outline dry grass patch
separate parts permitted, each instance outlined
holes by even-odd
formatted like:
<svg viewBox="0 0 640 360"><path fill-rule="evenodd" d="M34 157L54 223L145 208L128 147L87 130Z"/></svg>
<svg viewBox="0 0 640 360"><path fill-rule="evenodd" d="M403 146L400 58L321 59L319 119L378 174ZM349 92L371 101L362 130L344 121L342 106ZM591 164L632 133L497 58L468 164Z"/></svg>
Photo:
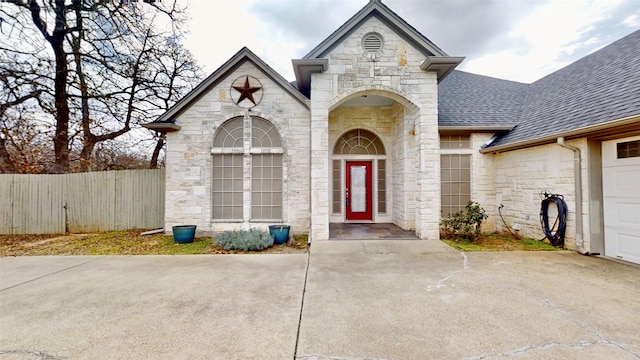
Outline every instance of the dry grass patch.
<svg viewBox="0 0 640 360"><path fill-rule="evenodd" d="M225 251L214 243L211 237L197 237L192 244L175 244L171 235L158 234L145 236L139 235L143 230L129 230L90 234L52 235L0 235L0 256L28 256L51 255L168 255L245 253L240 251ZM296 235L289 244L275 245L259 253L305 253L308 248L306 235Z"/></svg>
<svg viewBox="0 0 640 360"><path fill-rule="evenodd" d="M494 233L489 234L482 234L474 240L463 237L447 237L445 234L441 235L442 241L459 250L467 252L474 251L558 251L563 249L554 247L546 242L529 238L517 239L511 236Z"/></svg>

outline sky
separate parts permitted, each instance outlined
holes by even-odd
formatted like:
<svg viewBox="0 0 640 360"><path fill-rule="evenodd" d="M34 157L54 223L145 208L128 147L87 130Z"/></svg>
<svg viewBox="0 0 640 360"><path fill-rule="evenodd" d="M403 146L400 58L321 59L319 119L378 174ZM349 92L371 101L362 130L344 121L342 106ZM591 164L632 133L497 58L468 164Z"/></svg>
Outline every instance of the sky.
<svg viewBox="0 0 640 360"><path fill-rule="evenodd" d="M385 4L449 55L467 57L457 69L478 74L527 83L537 80L600 48L640 28L640 1L636 0L382 0ZM208 74L215 70L242 48L246 46L289 81L295 80L290 60L301 58L367 4L369 0L185 0L188 4L188 21L185 28L190 32L184 42Z"/></svg>

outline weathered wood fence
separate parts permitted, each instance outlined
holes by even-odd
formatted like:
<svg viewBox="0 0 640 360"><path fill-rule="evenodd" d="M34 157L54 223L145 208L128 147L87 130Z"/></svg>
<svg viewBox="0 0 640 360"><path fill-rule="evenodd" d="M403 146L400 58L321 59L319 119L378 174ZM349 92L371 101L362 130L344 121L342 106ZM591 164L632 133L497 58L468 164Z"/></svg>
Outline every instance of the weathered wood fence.
<svg viewBox="0 0 640 360"><path fill-rule="evenodd" d="M132 170L49 175L0 174L0 234L41 234L82 233L140 228L162 228L164 223L165 171L161 170Z"/></svg>

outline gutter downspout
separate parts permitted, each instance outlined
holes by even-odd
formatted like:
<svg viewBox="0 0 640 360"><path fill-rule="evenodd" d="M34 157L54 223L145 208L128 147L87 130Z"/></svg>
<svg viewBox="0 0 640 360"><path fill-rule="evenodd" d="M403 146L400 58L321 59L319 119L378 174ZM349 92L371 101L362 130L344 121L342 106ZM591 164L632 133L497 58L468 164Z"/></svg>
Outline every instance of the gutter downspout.
<svg viewBox="0 0 640 360"><path fill-rule="evenodd" d="M588 251L584 249L583 229L582 208L582 185L581 162L581 152L579 148L565 143L564 137L558 137L557 140L558 145L566 149L573 151L574 155L574 175L576 219L576 238L575 240L577 253L578 252L583 255L589 255Z"/></svg>

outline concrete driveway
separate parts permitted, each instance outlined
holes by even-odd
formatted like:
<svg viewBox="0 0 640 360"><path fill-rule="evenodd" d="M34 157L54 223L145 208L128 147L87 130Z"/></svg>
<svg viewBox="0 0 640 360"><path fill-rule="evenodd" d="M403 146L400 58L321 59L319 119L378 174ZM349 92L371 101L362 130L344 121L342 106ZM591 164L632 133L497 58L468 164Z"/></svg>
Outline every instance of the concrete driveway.
<svg viewBox="0 0 640 360"><path fill-rule="evenodd" d="M495 359L511 357L526 359L640 359L640 267L564 252L543 252L460 253L437 241L331 241L314 243L310 255L243 255L104 257L44 257L0 258L0 359L144 358L211 359Z"/></svg>
<svg viewBox="0 0 640 360"><path fill-rule="evenodd" d="M20 359L292 359L296 341L307 260L307 255L244 255L222 256L39 257L1 258L0 266L0 358Z"/></svg>

